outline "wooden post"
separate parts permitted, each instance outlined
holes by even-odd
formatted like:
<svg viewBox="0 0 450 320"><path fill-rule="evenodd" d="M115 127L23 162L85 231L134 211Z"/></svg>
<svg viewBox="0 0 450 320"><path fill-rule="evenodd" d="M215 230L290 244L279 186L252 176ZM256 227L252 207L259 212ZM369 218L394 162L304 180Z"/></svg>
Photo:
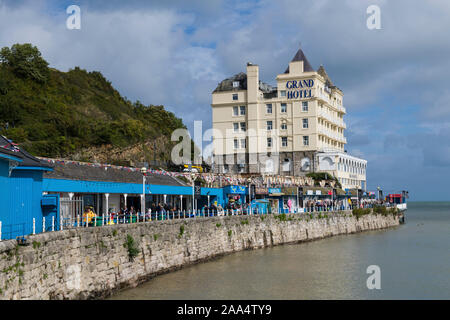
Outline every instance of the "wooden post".
<svg viewBox="0 0 450 320"><path fill-rule="evenodd" d="M35 218L33 218L33 231L32 233L34 236L35 232Z"/></svg>
<svg viewBox="0 0 450 320"><path fill-rule="evenodd" d="M54 231L55 223L55 221L53 220L55 220L53 215L52 218L52 231Z"/></svg>
<svg viewBox="0 0 450 320"><path fill-rule="evenodd" d="M45 232L45 217L43 217L42 231L43 232Z"/></svg>

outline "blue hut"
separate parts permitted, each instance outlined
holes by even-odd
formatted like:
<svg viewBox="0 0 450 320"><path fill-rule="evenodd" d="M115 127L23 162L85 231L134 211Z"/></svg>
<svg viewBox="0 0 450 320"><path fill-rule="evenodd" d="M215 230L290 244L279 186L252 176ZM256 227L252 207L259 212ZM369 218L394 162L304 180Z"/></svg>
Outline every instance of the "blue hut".
<svg viewBox="0 0 450 320"><path fill-rule="evenodd" d="M1 240L10 239L33 233L33 218L35 222L35 226L42 226L43 214L56 214L58 208L50 204L58 204L48 198L43 197L43 191L42 187L43 177L43 172L52 170L50 165L38 159L20 148L10 140L0 135L0 190L0 200L2 204L2 210L0 211L1 231Z"/></svg>

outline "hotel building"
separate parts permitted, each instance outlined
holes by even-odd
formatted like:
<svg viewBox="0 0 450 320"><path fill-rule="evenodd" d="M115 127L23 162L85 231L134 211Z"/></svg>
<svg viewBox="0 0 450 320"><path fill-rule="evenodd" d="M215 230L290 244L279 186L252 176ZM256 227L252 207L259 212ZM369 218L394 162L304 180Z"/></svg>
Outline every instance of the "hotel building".
<svg viewBox="0 0 450 320"><path fill-rule="evenodd" d="M237 173L300 176L312 172L328 172L338 178L344 188L366 188L366 161L349 155L345 151L346 140L344 133L346 126L343 118L346 112L343 102L343 92L333 84L323 66L316 71L312 67L302 50L300 48L285 71L276 77L276 87L262 82L259 78L259 66L248 62L246 72L221 81L212 94L213 139L214 151L214 172L219 173Z"/></svg>

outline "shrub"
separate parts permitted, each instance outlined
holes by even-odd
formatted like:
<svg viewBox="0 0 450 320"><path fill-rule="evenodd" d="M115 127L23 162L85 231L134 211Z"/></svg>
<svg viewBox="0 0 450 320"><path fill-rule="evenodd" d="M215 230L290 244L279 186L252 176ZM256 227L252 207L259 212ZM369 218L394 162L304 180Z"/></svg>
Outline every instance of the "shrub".
<svg viewBox="0 0 450 320"><path fill-rule="evenodd" d="M139 249L135 241L131 235L127 234L127 239L125 243L124 242L124 247L127 248L130 261L133 261L136 256L138 256L139 252Z"/></svg>
<svg viewBox="0 0 450 320"><path fill-rule="evenodd" d="M287 218L285 213L283 213L274 217L277 218L281 221L287 221Z"/></svg>
<svg viewBox="0 0 450 320"><path fill-rule="evenodd" d="M352 210L352 213L358 220L361 216L366 215L367 215L371 213L371 209L367 208L356 208Z"/></svg>
<svg viewBox="0 0 450 320"><path fill-rule="evenodd" d="M377 205L375 207L374 205L373 211L374 213L384 215L384 216L387 215L388 211L387 213L387 208L385 206Z"/></svg>
<svg viewBox="0 0 450 320"><path fill-rule="evenodd" d="M184 225L181 225L180 227L180 231L178 237L181 238L183 236L184 232L185 228L184 230Z"/></svg>

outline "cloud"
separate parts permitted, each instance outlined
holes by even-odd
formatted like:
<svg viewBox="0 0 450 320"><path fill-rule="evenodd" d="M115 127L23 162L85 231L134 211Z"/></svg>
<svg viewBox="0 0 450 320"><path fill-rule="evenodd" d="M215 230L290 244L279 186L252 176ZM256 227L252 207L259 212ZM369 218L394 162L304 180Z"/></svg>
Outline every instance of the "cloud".
<svg viewBox="0 0 450 320"><path fill-rule="evenodd" d="M426 2L366 0L358 1L313 0L247 1L181 1L94 1L90 0L68 1L0 1L0 43L4 46L19 42L30 42L38 46L51 66L64 70L78 66L90 70L100 70L124 96L148 104L162 104L175 113L191 128L194 120L203 120L205 129L211 126L211 92L222 79L245 70L245 64L249 61L260 65L260 80L274 84L276 74L283 72L298 48L300 42L314 68L323 63L333 81L344 93L344 104L349 113L345 116L347 124L348 150L365 156L369 161L369 184L392 183L392 188L396 187L395 182L412 185L431 197L435 196L415 182L440 177L450 178L450 173L443 170L449 163L450 92L447 86L450 63L450 44L446 30L450 30L450 2L446 0ZM66 6L74 3L80 5L82 10L82 29L70 31L65 28ZM375 3L381 7L381 30L368 30L366 26L366 7Z"/></svg>

